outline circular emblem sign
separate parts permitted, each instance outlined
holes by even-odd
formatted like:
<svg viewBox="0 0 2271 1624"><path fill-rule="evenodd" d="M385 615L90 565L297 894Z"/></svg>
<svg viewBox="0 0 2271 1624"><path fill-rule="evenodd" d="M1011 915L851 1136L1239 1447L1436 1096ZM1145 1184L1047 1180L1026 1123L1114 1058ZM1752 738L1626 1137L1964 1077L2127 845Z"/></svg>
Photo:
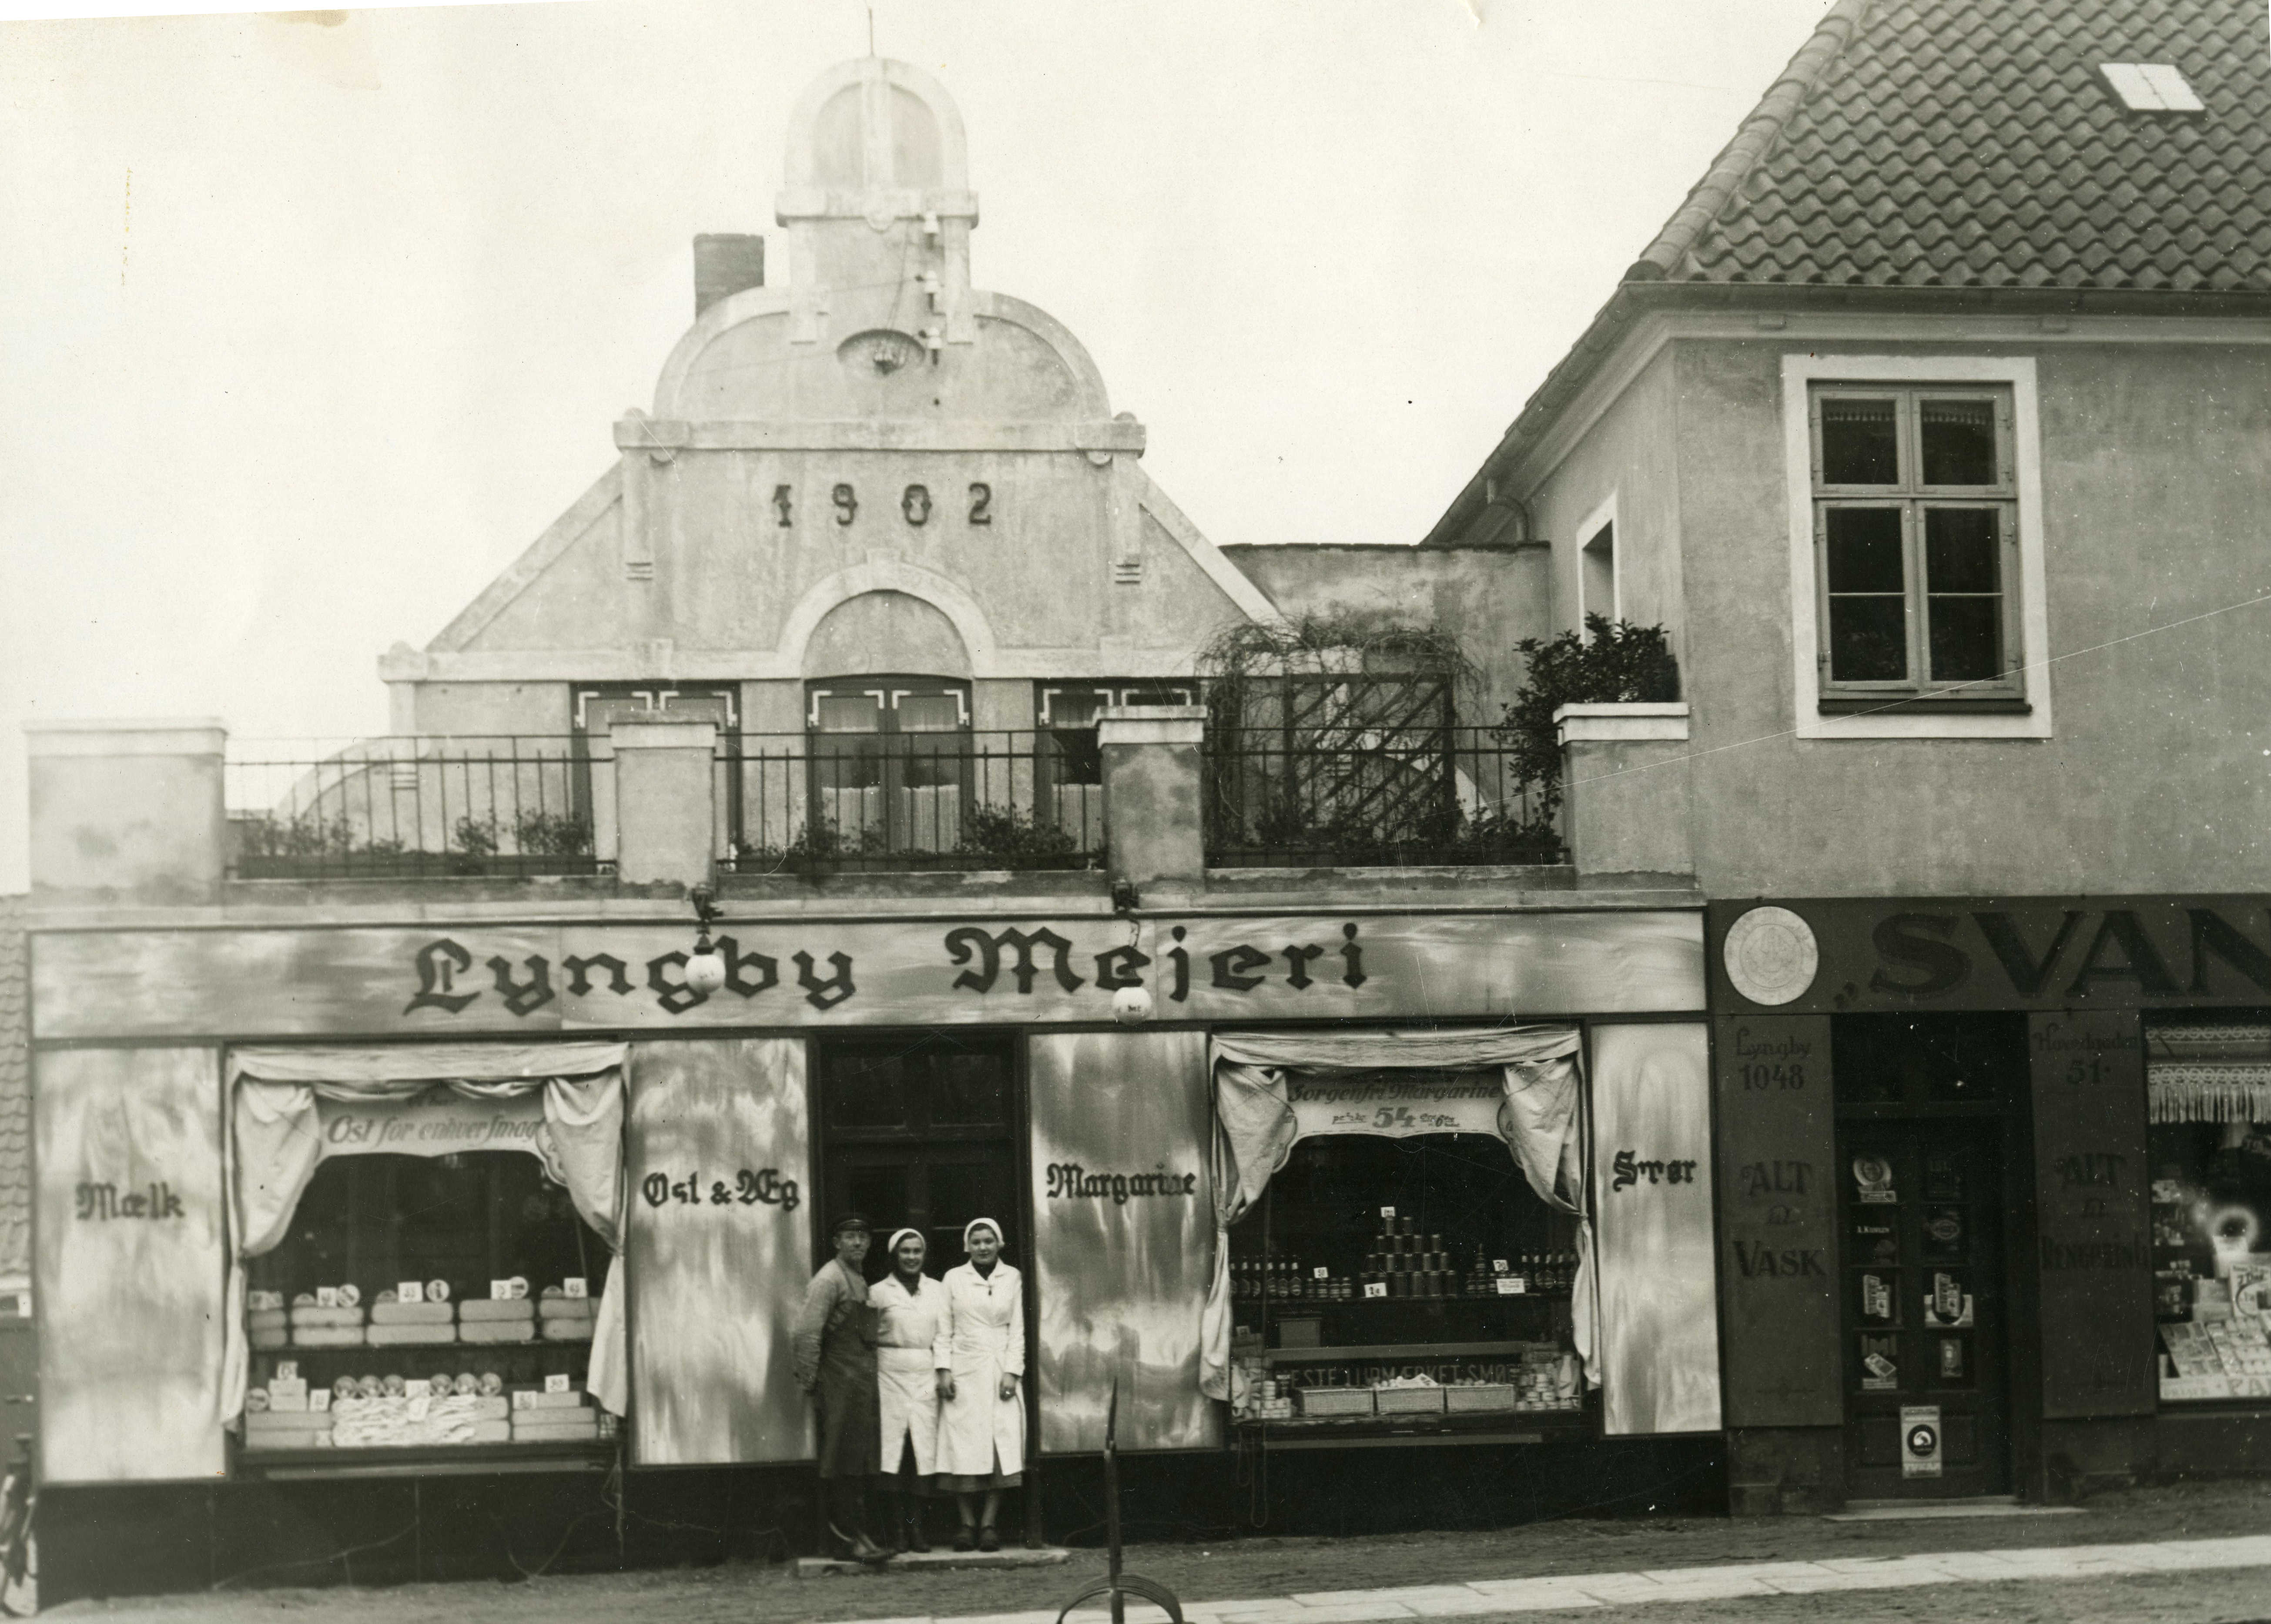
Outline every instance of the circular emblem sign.
<svg viewBox="0 0 2271 1624"><path fill-rule="evenodd" d="M1738 992L1754 1002L1769 1006L1783 1005L1803 995L1813 983L1819 963L1817 942L1806 920L1787 909L1762 905L1746 912L1729 928L1723 945L1723 963L1730 980Z"/></svg>
<svg viewBox="0 0 2271 1624"><path fill-rule="evenodd" d="M1921 1458L1929 1458L1936 1454L1939 1445L1938 1430L1932 1426L1919 1423L1910 1427L1907 1434L1907 1448L1912 1456Z"/></svg>

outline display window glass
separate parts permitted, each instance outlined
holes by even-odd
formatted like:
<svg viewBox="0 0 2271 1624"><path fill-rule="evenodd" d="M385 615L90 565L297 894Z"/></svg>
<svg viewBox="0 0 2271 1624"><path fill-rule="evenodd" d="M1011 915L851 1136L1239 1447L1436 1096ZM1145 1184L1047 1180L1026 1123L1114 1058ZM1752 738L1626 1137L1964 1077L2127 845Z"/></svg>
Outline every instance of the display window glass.
<svg viewBox="0 0 2271 1624"><path fill-rule="evenodd" d="M410 1446L597 1447L613 1428L585 1393L598 1300L611 1254L539 1159L517 1151L467 1151L435 1158L373 1152L327 1159L316 1168L278 1245L247 1263L249 1367L244 1442L248 1454Z"/></svg>
<svg viewBox="0 0 2271 1624"><path fill-rule="evenodd" d="M2152 1119L2148 1133L2154 1278L2160 1397L2166 1403L2271 1398L2271 1010L2162 1023L2148 1029L2148 1073Z"/></svg>
<svg viewBox="0 0 2271 1624"><path fill-rule="evenodd" d="M1244 1379L1233 1384L1233 1413L1240 1420L1276 1426L1453 1429L1513 1413L1573 1416L1581 1409L1582 1379L1573 1341L1572 1303L1580 1242L1577 1217L1549 1208L1530 1188L1502 1138L1471 1132L1396 1136L1343 1133L1299 1140L1257 1204L1230 1233L1235 1357Z"/></svg>

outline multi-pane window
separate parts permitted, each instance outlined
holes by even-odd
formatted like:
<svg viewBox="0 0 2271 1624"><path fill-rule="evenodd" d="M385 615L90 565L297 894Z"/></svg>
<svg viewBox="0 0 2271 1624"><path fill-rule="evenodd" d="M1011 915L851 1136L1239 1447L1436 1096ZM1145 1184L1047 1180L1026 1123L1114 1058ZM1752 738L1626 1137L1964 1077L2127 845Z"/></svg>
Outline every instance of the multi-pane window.
<svg viewBox="0 0 2271 1624"><path fill-rule="evenodd" d="M1910 701L2006 704L2024 699L2019 631L2017 508L2010 393L1995 388L1884 388L1858 384L1816 387L1810 405L1823 709L1846 709Z"/></svg>
<svg viewBox="0 0 2271 1624"><path fill-rule="evenodd" d="M1193 683L1106 682L1036 685L1036 716L1044 736L1044 749L1059 761L1058 782L1092 785L1101 784L1101 760L1097 724L1104 708L1118 705L1192 704L1197 702L1197 689Z"/></svg>

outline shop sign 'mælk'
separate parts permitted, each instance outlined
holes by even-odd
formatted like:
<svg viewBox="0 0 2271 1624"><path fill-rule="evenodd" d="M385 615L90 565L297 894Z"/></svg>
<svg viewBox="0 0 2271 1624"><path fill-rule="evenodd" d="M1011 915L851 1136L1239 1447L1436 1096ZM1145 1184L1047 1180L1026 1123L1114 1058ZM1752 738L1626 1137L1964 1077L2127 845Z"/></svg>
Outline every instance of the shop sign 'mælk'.
<svg viewBox="0 0 2271 1624"><path fill-rule="evenodd" d="M685 980L692 932L684 925L453 923L423 927L65 933L41 937L34 944L35 1032L39 1037L453 1033L609 1029L1106 1022L1118 990L1147 987L1158 1020L1235 1021L1697 1011L1702 1006L1701 918L1691 911L1602 911L1493 915L1292 915L1133 920L1120 919L733 921L718 934L726 982L706 995Z"/></svg>

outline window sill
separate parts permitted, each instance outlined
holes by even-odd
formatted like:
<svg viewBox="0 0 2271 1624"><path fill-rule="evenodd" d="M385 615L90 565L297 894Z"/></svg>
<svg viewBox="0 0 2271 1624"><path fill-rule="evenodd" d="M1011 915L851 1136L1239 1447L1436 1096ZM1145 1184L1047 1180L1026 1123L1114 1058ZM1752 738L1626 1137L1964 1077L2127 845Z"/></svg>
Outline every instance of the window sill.
<svg viewBox="0 0 2271 1624"><path fill-rule="evenodd" d="M1888 694L1822 696L1818 701L1818 711L1824 716L1865 714L1892 716L1927 714L1937 715L2032 715L2034 706L2024 697L2002 696L1969 697Z"/></svg>

